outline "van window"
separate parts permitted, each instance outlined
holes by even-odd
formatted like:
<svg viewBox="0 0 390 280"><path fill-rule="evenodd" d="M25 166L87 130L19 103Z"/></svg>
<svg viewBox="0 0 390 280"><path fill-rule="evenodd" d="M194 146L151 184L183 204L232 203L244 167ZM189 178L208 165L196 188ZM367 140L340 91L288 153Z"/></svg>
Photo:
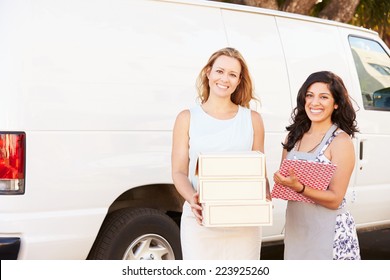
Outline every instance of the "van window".
<svg viewBox="0 0 390 280"><path fill-rule="evenodd" d="M372 40L350 36L349 41L353 56L359 79L364 108L368 110L373 110L390 111L390 57L378 42Z"/></svg>

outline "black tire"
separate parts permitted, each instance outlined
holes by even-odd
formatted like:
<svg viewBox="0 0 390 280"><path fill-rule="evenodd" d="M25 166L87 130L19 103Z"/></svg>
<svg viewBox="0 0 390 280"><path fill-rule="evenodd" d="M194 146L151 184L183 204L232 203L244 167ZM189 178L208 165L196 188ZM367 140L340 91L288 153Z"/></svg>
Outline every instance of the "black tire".
<svg viewBox="0 0 390 280"><path fill-rule="evenodd" d="M144 208L146 209L132 209L126 208L114 212L107 216L105 220L89 255L87 259L109 260L130 259L134 260L147 259L161 259L165 260L182 259L180 240L180 230L176 223L168 216L162 212L154 209Z"/></svg>

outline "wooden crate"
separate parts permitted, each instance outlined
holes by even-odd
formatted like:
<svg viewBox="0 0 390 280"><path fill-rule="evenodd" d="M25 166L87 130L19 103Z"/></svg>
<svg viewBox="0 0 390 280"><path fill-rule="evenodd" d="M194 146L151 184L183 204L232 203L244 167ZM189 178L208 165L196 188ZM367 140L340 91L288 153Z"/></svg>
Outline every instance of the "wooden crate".
<svg viewBox="0 0 390 280"><path fill-rule="evenodd" d="M201 153L198 158L197 173L200 178L254 178L252 177L261 178L265 178L265 155L257 151L248 151L246 152L215 153Z"/></svg>
<svg viewBox="0 0 390 280"><path fill-rule="evenodd" d="M199 199L203 209L203 222L204 226L216 227L253 226L259 226L272 225L272 203L265 200L266 198L265 155L257 151L249 151L247 152L221 153L203 153L199 155L197 166L198 184Z"/></svg>
<svg viewBox="0 0 390 280"><path fill-rule="evenodd" d="M210 201L202 204L203 210L203 225L211 227L225 227L248 226L268 226L272 225L272 203L261 200L254 201L242 200L237 200L233 201Z"/></svg>

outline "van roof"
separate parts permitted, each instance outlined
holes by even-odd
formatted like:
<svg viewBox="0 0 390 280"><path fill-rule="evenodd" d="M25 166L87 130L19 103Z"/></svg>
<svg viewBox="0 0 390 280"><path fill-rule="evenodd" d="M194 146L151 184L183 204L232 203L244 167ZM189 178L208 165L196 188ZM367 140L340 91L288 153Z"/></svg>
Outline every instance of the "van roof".
<svg viewBox="0 0 390 280"><path fill-rule="evenodd" d="M239 11L281 17L294 19L317 23L330 25L337 26L345 28L357 30L374 34L377 34L377 32L369 29L348 24L330 20L318 18L310 16L297 14L281 11L250 6L228 3L218 2L210 0L158 0L156 1L179 3L188 5L205 6L214 7L229 10Z"/></svg>

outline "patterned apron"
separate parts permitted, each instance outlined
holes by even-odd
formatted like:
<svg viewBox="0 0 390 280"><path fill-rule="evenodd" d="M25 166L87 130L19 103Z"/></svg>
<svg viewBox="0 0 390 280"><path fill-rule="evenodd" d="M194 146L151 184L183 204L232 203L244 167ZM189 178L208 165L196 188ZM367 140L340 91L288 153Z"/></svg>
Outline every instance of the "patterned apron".
<svg viewBox="0 0 390 280"><path fill-rule="evenodd" d="M332 210L314 203L310 203L294 201L288 201L286 213L285 236L285 244L284 259L289 260L303 260L307 259L312 260L317 260L322 259L329 260L333 260L333 247L337 215L346 211L344 209ZM315 161L328 140L338 128L333 124L327 132L319 145L313 153L308 153L291 150L287 155L287 159L298 159L302 160Z"/></svg>

